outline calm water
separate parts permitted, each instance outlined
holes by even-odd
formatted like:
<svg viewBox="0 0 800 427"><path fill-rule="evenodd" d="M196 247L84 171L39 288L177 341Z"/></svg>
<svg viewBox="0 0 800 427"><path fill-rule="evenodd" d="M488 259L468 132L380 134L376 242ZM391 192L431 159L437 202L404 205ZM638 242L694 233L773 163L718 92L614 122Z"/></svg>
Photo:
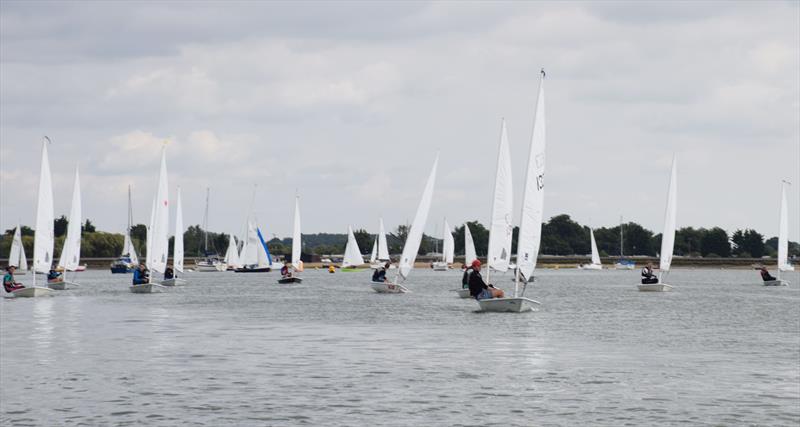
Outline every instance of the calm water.
<svg viewBox="0 0 800 427"><path fill-rule="evenodd" d="M800 413L800 274L791 273L789 288L759 287L757 272L750 270L676 270L667 281L677 287L673 293L639 293L635 287L639 272L546 270L537 272L537 282L525 294L544 303L538 312L522 314L476 314L477 304L447 291L460 281L460 272L414 271L408 284L414 293L403 295L377 295L366 286L370 272L348 273L304 272L304 285L277 286L277 274L187 273L191 285L154 295L131 294L126 287L130 276L91 271L76 275L83 287L42 299L0 299L0 425L8 425L412 425L799 425ZM508 275L497 281L507 290L512 287Z"/></svg>

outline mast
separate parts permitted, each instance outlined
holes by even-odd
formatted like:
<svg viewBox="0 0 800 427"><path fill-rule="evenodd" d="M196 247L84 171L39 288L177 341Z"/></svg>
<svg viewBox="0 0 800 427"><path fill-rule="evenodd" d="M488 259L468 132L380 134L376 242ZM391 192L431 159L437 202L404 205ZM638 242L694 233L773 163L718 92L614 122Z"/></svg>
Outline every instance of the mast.
<svg viewBox="0 0 800 427"><path fill-rule="evenodd" d="M623 241L623 218L624 217L620 216L620 261L622 260L623 256L623 246L624 248Z"/></svg>
<svg viewBox="0 0 800 427"><path fill-rule="evenodd" d="M211 188L207 187L206 202L204 216L204 222L203 226L204 236L204 251L206 256L208 256L208 235L207 228L208 220L209 198L210 189Z"/></svg>

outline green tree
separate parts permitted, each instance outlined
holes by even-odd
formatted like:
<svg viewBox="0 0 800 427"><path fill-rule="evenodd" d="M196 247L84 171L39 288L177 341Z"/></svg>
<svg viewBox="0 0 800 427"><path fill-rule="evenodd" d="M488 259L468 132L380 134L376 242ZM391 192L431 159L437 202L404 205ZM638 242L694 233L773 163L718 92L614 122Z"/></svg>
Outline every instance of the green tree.
<svg viewBox="0 0 800 427"><path fill-rule="evenodd" d="M700 241L701 252L704 257L714 254L718 257L729 257L731 253L731 247L728 235L726 231L718 227L713 228L705 231Z"/></svg>
<svg viewBox="0 0 800 427"><path fill-rule="evenodd" d="M674 253L681 256L688 256L694 252L701 253L701 243L703 236L706 232L704 228L695 229L692 227L685 227L676 231Z"/></svg>
<svg viewBox="0 0 800 427"><path fill-rule="evenodd" d="M479 256L486 256L488 249L488 240L489 232L478 220L467 222L475 245L476 253ZM455 254L464 255L465 236L464 225L462 225L455 228L453 235L454 235L454 242Z"/></svg>
<svg viewBox="0 0 800 427"><path fill-rule="evenodd" d="M362 229L354 230L354 236L358 245L359 249L362 254L367 253L371 251L373 239L373 236L369 234L366 230Z"/></svg>
<svg viewBox="0 0 800 427"><path fill-rule="evenodd" d="M745 255L756 258L760 258L765 254L765 249L763 235L752 229L746 229L744 230L736 230L731 237L734 246L733 251L735 254L741 257L745 257Z"/></svg>
<svg viewBox="0 0 800 427"><path fill-rule="evenodd" d="M54 220L54 237L59 237L65 235L68 227L68 222L67 218L62 214L60 217Z"/></svg>
<svg viewBox="0 0 800 427"><path fill-rule="evenodd" d="M96 231L95 227L88 218L87 218L85 222L82 227L82 233L92 233Z"/></svg>

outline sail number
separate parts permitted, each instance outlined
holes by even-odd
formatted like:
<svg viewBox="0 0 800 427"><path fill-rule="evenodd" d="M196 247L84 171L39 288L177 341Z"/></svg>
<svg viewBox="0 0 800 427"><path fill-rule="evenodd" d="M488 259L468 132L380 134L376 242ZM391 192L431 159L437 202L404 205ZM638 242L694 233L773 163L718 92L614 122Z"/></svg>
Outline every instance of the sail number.
<svg viewBox="0 0 800 427"><path fill-rule="evenodd" d="M542 190L544 185L543 180L543 174L541 174L536 177L537 190Z"/></svg>

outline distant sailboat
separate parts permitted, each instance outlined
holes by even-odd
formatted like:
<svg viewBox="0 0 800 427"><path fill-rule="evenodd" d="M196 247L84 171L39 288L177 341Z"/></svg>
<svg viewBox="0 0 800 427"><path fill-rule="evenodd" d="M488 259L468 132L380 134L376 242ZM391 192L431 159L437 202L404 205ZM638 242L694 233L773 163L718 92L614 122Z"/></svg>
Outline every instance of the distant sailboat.
<svg viewBox="0 0 800 427"><path fill-rule="evenodd" d="M195 271L202 272L209 272L224 271L227 269L227 265L220 259L216 251L209 252L208 243L208 228L209 208L210 188L207 187L206 196L206 201L202 228L203 226L204 242L204 253L205 259L201 261L197 261L195 264Z"/></svg>
<svg viewBox="0 0 800 427"><path fill-rule="evenodd" d="M398 267L398 273L395 277L392 283L371 282L372 289L379 293L401 293L408 292L408 289L399 283L401 279L405 281L410 273L413 269L419 247L421 243L425 226L430 208L435 184L439 156L437 154L435 159L412 224L408 232Z"/></svg>
<svg viewBox="0 0 800 427"><path fill-rule="evenodd" d="M299 203L299 196L296 196L293 231L292 238L292 257L289 275L281 278L277 281L282 284L293 283L302 283L302 278L296 276L296 273L303 271L303 262L301 258L302 241L300 212Z"/></svg>
<svg viewBox="0 0 800 427"><path fill-rule="evenodd" d="M78 168L76 167L75 174L72 203L68 224L67 232L58 265L63 271L60 281L48 281L48 287L55 290L65 290L67 285L79 286L78 284L65 279L67 272L75 272L80 267L81 233L81 199L80 184Z"/></svg>
<svg viewBox="0 0 800 427"><path fill-rule="evenodd" d="M624 259L624 246L623 223L623 219L621 215L620 220L620 256L619 260L615 264L615 269L624 269L631 270L635 268L635 262L631 260Z"/></svg>
<svg viewBox="0 0 800 427"><path fill-rule="evenodd" d="M781 199L779 219L778 253L777 262L777 277L775 280L763 281L764 286L786 286L790 283L786 280L781 279L781 272L794 271L795 269L788 261L788 213L786 193L785 188L788 183L787 181L782 181L781 186Z"/></svg>
<svg viewBox="0 0 800 427"><path fill-rule="evenodd" d="M588 270L602 270L602 265L597 247L595 238L592 229L590 229L591 256L592 264L584 264L580 266L581 269Z"/></svg>
<svg viewBox="0 0 800 427"><path fill-rule="evenodd" d="M54 224L53 201L52 182L47 145L50 141L45 135L42 145L42 152L37 204L37 216L34 240L33 265L33 281L32 286L11 291L15 297L36 297L50 295L52 290L46 287L36 287L36 273L47 274L52 267L54 246Z"/></svg>
<svg viewBox="0 0 800 427"><path fill-rule="evenodd" d="M167 286L185 285L187 283L185 279L178 277L178 273L184 273L184 230L183 223L181 189L180 187L177 188L176 207L175 232L173 247L173 277L169 279L164 279L161 283L162 285Z"/></svg>
<svg viewBox="0 0 800 427"><path fill-rule="evenodd" d="M541 227L543 215L543 207L546 137L545 128L544 75L542 71L527 168L523 193L522 207L517 249L517 264L514 297L484 299L478 300L481 311L498 312L522 312L531 310L533 305L540 302L523 297L528 278L532 277L536 265L541 239ZM493 233L496 222L502 225L502 220L494 215L508 215L508 235L507 239L511 239L510 211L511 207L504 206L503 201L511 198L503 194L511 191L509 176L507 186L503 188L503 180L499 180L495 188L495 207L498 203L505 207L501 210L496 209L493 213ZM503 161L498 160L498 176L502 174L510 174L510 161ZM507 140L504 145L501 137L500 159L508 155ZM496 265L502 269L503 263L501 259ZM520 292L520 279L524 283ZM503 124L503 134L505 134L505 124ZM507 246L510 253L510 241ZM494 254L490 248L490 257Z"/></svg>
<svg viewBox="0 0 800 427"><path fill-rule="evenodd" d="M237 245L235 237L231 234L229 234L229 241L228 248L224 260L226 264L228 270L232 270L241 267Z"/></svg>
<svg viewBox="0 0 800 427"><path fill-rule="evenodd" d="M128 221L126 231L124 236L123 249L121 254L118 260L111 264L111 273L130 273L138 266L139 262L131 237L132 217L131 188L129 184L128 189Z"/></svg>
<svg viewBox="0 0 800 427"><path fill-rule="evenodd" d="M673 287L663 282L670 269L673 256L674 245L676 226L677 204L677 158L675 155L673 159L668 190L667 202L665 212L665 221L662 236L658 279L658 283L646 284L639 284L637 288L641 291L662 292L670 291Z"/></svg>
<svg viewBox="0 0 800 427"><path fill-rule="evenodd" d="M377 269L383 267L386 262L391 262L390 258L384 223L382 217L379 220L379 231L376 237L376 240L373 246L373 254L377 250L376 258L374 260L370 257L370 267L373 269ZM390 269L397 268L393 265L390 265Z"/></svg>
<svg viewBox="0 0 800 427"><path fill-rule="evenodd" d="M444 219L443 236L443 242L442 259L438 262L434 262L433 267L434 271L447 271L454 260L454 241L450 227L446 219Z"/></svg>
<svg viewBox="0 0 800 427"><path fill-rule="evenodd" d="M363 265L364 261L354 235L352 227L348 225L348 238L345 249L344 257L341 266L341 271L358 271L363 270L356 267Z"/></svg>
<svg viewBox="0 0 800 427"><path fill-rule="evenodd" d="M167 266L168 248L169 204L167 167L166 162L166 146L163 146L161 152L161 161L156 194L153 203L152 213L147 238L146 265L149 270L149 283L132 285L128 288L134 293L150 293L162 291L163 286L157 283L154 277L157 272L163 274Z"/></svg>
<svg viewBox="0 0 800 427"><path fill-rule="evenodd" d="M27 258L25 254L24 248L21 236L21 228L18 223L14 233L9 255L8 265L16 267L15 275L25 275L28 269Z"/></svg>

